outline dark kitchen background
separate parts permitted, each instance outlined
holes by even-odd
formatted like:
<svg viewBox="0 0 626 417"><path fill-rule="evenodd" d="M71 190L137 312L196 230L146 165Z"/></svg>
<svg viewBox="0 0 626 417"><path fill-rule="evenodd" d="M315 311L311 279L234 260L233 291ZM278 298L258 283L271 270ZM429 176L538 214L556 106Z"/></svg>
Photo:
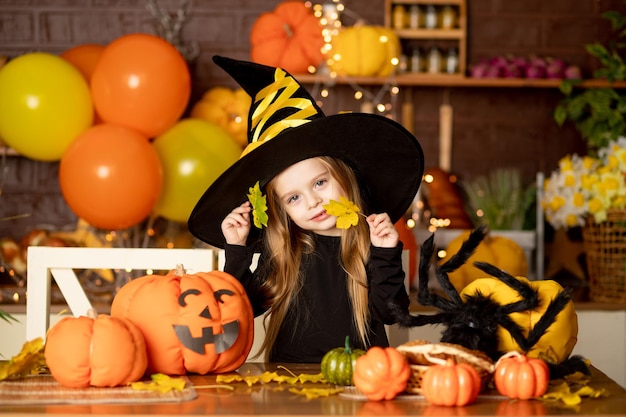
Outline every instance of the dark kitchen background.
<svg viewBox="0 0 626 417"><path fill-rule="evenodd" d="M403 86L400 91L401 101L411 95L414 105L413 128L424 149L427 166L437 166L439 151L439 107L446 99L454 109L451 171L461 179L470 180L498 168L519 168L526 184L532 182L537 172L551 173L561 157L570 152L586 152L585 143L570 123L561 128L554 122L553 111L563 96L556 87L437 86ZM611 34L609 22L600 15L606 10L625 10L624 2L616 0L467 0L467 67L485 58L509 54L524 56L534 55L556 57L581 67L585 78L590 78L598 63L584 50L584 45L594 42L606 42ZM123 35L138 32L156 33L154 27L156 21L147 9L144 0L0 0L0 53L10 58L29 52L40 51L58 54L76 45L88 43L105 44ZM222 85L235 87L234 82L211 62L211 55L220 54L248 60L250 48L249 36L252 25L260 14L273 10L280 0L197 0L192 2L182 33L184 41L199 46L199 55L191 66L193 83L191 105L211 86ZM24 214L29 216L0 222L0 236L19 238L33 228L42 227L62 228L76 224L76 218L63 199L58 185L58 162L40 162L16 155L3 157L0 190L0 218ZM372 25L384 25L385 0L344 0L344 4L351 17L357 16ZM350 86L337 84L324 104L325 113L360 109ZM157 1L162 10L174 12L182 5L180 1Z"/></svg>

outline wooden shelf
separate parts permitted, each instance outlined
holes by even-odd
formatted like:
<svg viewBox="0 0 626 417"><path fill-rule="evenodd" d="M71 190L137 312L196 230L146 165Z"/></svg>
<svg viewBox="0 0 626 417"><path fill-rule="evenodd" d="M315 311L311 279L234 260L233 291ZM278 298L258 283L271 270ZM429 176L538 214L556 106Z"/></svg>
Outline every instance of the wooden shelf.
<svg viewBox="0 0 626 417"><path fill-rule="evenodd" d="M19 156L19 153L13 149L2 144L0 144L0 156L5 154L6 152L6 156Z"/></svg>
<svg viewBox="0 0 626 417"><path fill-rule="evenodd" d="M389 82L399 86L463 87L486 88L559 88L562 79L537 79L515 78L476 78L468 77L458 74L431 74L421 73L419 74L400 74L393 77L384 78L378 77L349 77L341 76L334 78L310 74L297 74L293 76L303 84L313 84L318 83L335 84L382 85ZM626 81L609 83L605 80L589 79L582 82L577 88L605 88L626 89Z"/></svg>
<svg viewBox="0 0 626 417"><path fill-rule="evenodd" d="M402 44L402 54L410 61L413 54L417 53L421 55L419 59L426 62L425 68L429 66L428 51L439 51L441 64L439 69L429 71L436 73L445 73L446 66L445 62L449 53L455 53L458 61L454 70L458 76L466 73L467 15L466 0L385 0L385 27L389 28L395 32ZM434 22L426 16L427 12L423 9L434 6L436 15ZM444 21L440 13L447 9L454 15ZM416 9L420 12L416 15L411 13L410 9ZM426 22L431 20L431 26ZM419 65L424 67L424 63Z"/></svg>
<svg viewBox="0 0 626 417"><path fill-rule="evenodd" d="M412 39L421 40L425 39L440 40L457 40L465 38L465 33L460 29L450 29L446 30L440 29L397 29L393 31L402 39Z"/></svg>

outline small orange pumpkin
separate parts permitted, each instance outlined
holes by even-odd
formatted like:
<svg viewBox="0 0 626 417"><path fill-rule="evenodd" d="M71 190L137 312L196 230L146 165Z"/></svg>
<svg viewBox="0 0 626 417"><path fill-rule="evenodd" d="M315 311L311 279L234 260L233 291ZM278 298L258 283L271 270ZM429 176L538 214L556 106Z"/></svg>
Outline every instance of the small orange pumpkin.
<svg viewBox="0 0 626 417"><path fill-rule="evenodd" d="M148 371L179 375L189 372L201 374L229 372L238 368L245 360L252 347L254 326L252 307L243 287L235 277L222 271L200 272L188 275L180 264L176 269L165 275L149 275L132 280L121 288L112 302L111 315L130 319L139 327L145 338L148 354Z"/></svg>
<svg viewBox="0 0 626 417"><path fill-rule="evenodd" d="M473 403L477 398L481 388L481 380L479 374L474 368L467 364L462 363L458 364L452 359L448 359L441 364L432 365L425 371L422 380L422 392L426 400L432 404L442 406L464 406ZM437 362L441 360L433 358L431 360Z"/></svg>
<svg viewBox="0 0 626 417"><path fill-rule="evenodd" d="M546 392L550 377L549 369L545 361L541 359L528 357L516 351L511 351L502 356L496 363L494 375L494 383L499 393L510 398L514 398L524 400L541 396Z"/></svg>
<svg viewBox="0 0 626 417"><path fill-rule="evenodd" d="M52 375L61 385L73 388L121 386L138 380L144 375L147 365L147 354L143 336L138 328L128 319L101 314L97 316L66 317L62 319L48 331L44 353L46 361Z"/></svg>
<svg viewBox="0 0 626 417"><path fill-rule="evenodd" d="M321 24L310 8L300 1L287 0L282 2L271 12L261 14L253 25L250 33L251 51L251 60L260 64L282 68L293 74L306 73L309 66L317 67L324 59L322 51L324 43Z"/></svg>
<svg viewBox="0 0 626 417"><path fill-rule="evenodd" d="M247 135L248 127L248 112L250 108L251 98L242 88L234 89L221 86L217 86L209 89L205 92L201 98L193 107L191 113L191 117L206 120L224 128L243 149L248 143Z"/></svg>
<svg viewBox="0 0 626 417"><path fill-rule="evenodd" d="M407 382L411 372L408 362L404 355L394 348L371 347L366 353L356 359L353 380L355 387L361 392L370 400L378 401L383 400L391 400L406 389Z"/></svg>

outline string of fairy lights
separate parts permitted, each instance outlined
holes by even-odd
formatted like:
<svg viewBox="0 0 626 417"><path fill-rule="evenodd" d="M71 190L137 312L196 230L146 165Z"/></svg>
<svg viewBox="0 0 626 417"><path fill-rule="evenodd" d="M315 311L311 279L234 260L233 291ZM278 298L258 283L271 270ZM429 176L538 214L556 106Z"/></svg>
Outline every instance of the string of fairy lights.
<svg viewBox="0 0 626 417"><path fill-rule="evenodd" d="M318 75L319 79L312 88L312 95L321 97L318 104L323 106L323 100L328 98L340 75L331 69L334 62L342 58L337 51L333 51L333 39L343 29L342 16L344 15L352 18L358 22L363 22L362 18L345 7L341 0L334 0L330 2L319 4L305 3L312 8L314 14L320 21L324 43L322 51L327 60L317 67L310 67L308 72ZM360 85L355 78L347 75L341 75L342 81L354 90L353 96L356 101L360 102L360 111L370 113L378 113L394 119L396 118L397 102L400 90L396 82L395 71L399 63L399 57L393 57L392 62L394 69L391 74L384 79L377 91L370 90ZM385 37L381 36L380 42L388 41Z"/></svg>

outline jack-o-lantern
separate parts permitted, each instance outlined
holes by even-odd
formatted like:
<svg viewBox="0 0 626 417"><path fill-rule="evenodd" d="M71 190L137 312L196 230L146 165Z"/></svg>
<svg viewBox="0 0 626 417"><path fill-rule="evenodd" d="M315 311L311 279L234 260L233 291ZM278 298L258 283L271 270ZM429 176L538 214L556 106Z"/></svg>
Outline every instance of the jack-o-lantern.
<svg viewBox="0 0 626 417"><path fill-rule="evenodd" d="M252 307L242 286L232 275L220 271L200 272L187 275L181 265L166 275L150 275L135 279L123 286L114 298L110 315L126 317L138 326L145 338L148 354L148 371L180 376L188 372L201 374L229 372L238 368L245 360L252 346L254 326Z"/></svg>

